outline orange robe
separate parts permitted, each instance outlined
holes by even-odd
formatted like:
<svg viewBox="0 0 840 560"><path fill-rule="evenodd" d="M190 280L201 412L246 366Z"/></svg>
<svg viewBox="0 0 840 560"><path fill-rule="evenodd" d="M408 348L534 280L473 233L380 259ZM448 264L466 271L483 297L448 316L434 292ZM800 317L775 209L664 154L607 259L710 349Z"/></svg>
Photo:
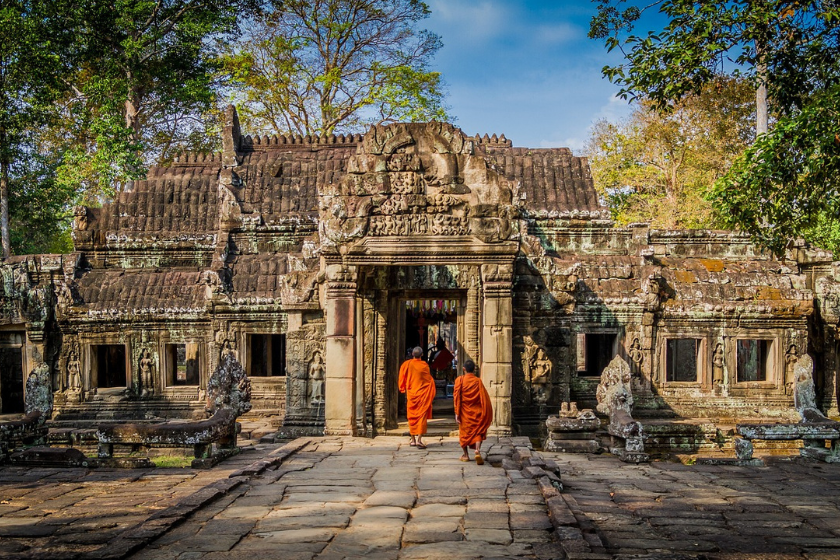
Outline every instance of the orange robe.
<svg viewBox="0 0 840 560"><path fill-rule="evenodd" d="M436 392L434 380L431 375L428 364L420 358L413 358L402 363L399 375L399 388L400 392L406 393L407 409L407 417L411 435L424 435L427 430L427 422L432 416L432 407Z"/></svg>
<svg viewBox="0 0 840 560"><path fill-rule="evenodd" d="M464 447L471 446L486 439L486 435L492 421L493 413L490 397L480 378L472 374L467 373L456 378L454 388L454 403L455 413L460 418L459 431L460 446Z"/></svg>

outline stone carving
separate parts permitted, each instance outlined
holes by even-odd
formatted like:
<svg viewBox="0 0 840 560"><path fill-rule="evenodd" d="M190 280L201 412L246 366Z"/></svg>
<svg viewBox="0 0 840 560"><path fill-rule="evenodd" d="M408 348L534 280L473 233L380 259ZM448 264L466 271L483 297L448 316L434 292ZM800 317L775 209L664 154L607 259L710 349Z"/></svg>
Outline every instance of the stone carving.
<svg viewBox="0 0 840 560"><path fill-rule="evenodd" d="M724 380L724 357L723 344L719 341L715 347L712 360L713 372L713 387L717 395L722 391Z"/></svg>
<svg viewBox="0 0 840 560"><path fill-rule="evenodd" d="M209 379L207 389L206 411L211 415L221 408L228 408L234 411L235 415L239 416L251 410L251 383L244 370L233 352L229 352L222 355L218 365Z"/></svg>
<svg viewBox="0 0 840 560"><path fill-rule="evenodd" d="M67 372L68 386L69 391L77 394L81 392L82 388L81 375L81 364L79 359L77 350L74 349L69 352L66 368Z"/></svg>
<svg viewBox="0 0 840 560"><path fill-rule="evenodd" d="M323 339L325 325L321 323L305 324L301 329L286 333L287 347L286 412L284 423L284 431L289 437L303 435L323 435L324 389L318 391L309 378L313 374L317 377L323 372L322 383L325 383L325 356ZM313 389L318 397L314 406L312 405ZM319 361L324 371L319 371Z"/></svg>
<svg viewBox="0 0 840 560"><path fill-rule="evenodd" d="M63 281L58 283L55 289L56 309L63 315L67 313L71 306L75 304L75 298L73 294L72 289L68 283Z"/></svg>
<svg viewBox="0 0 840 560"><path fill-rule="evenodd" d="M49 318L51 309L52 297L52 291L45 287L35 287L28 290L25 302L25 312L30 321L35 324L43 324Z"/></svg>
<svg viewBox="0 0 840 560"><path fill-rule="evenodd" d="M43 423L50 418L53 406L53 395L50 376L50 367L45 363L41 362L31 371L26 381L25 406L25 411L27 415L40 414L39 422Z"/></svg>
<svg viewBox="0 0 840 560"><path fill-rule="evenodd" d="M628 354L632 361L635 366L635 371L640 371L640 369L644 359L644 354L640 346L640 341L638 337L635 337L632 342L631 347Z"/></svg>
<svg viewBox="0 0 840 560"><path fill-rule="evenodd" d="M83 231L87 230L89 223L88 215L88 211L87 207L83 206L75 206L73 210L74 214L74 229L79 231Z"/></svg>
<svg viewBox="0 0 840 560"><path fill-rule="evenodd" d="M736 438L736 459L741 460L751 460L753 449L752 440L758 439L778 441L783 440L803 440L803 446L800 450L801 456L820 460L831 463L840 463L840 423L827 418L817 407L813 375L813 361L809 355L803 354L795 363L794 405L801 418L799 423L757 424L738 424L735 431L744 439ZM825 447L826 439L832 443L829 449Z"/></svg>
<svg viewBox="0 0 840 560"><path fill-rule="evenodd" d="M597 452L600 446L596 438L596 431L600 428L601 422L591 409L578 410L576 402L563 402L559 414L547 417L546 424L548 435L544 442L543 448L548 451L571 453L592 453Z"/></svg>
<svg viewBox="0 0 840 560"><path fill-rule="evenodd" d="M813 376L813 360L807 353L798 358L793 367L794 375L794 385L793 390L794 402L794 406L801 416L801 422L805 423L812 422L822 423L823 422L833 422L822 413L819 409L816 402L816 394Z"/></svg>
<svg viewBox="0 0 840 560"><path fill-rule="evenodd" d="M308 390L307 395L309 404L313 406L319 406L324 404L324 389L325 367L321 352L317 351L314 353L308 369Z"/></svg>
<svg viewBox="0 0 840 560"><path fill-rule="evenodd" d="M423 124L400 124L372 128L355 155L348 161L347 174L342 181L325 187L320 193L320 236L323 247L331 247L351 243L366 235L373 237L422 235L447 236L473 235L488 243L508 240L516 232L512 222L518 214L512 203L512 188L510 183L489 166L483 157L475 157L475 144L454 126L438 123Z"/></svg>
<svg viewBox="0 0 840 560"><path fill-rule="evenodd" d="M227 292L225 284L220 277L218 272L211 270L207 270L201 273L200 282L206 286L205 295L206 299L210 299L217 294L223 294Z"/></svg>
<svg viewBox="0 0 840 560"><path fill-rule="evenodd" d="M219 356L220 360L229 354L232 354L238 358L236 335L236 333L232 331L217 331L216 336L216 345L219 350Z"/></svg>
<svg viewBox="0 0 840 560"><path fill-rule="evenodd" d="M153 361L150 355L148 348L144 348L141 352L139 363L139 378L141 389L141 396L146 396L153 391L153 380L152 369Z"/></svg>
<svg viewBox="0 0 840 560"><path fill-rule="evenodd" d="M318 280L318 269L311 271L299 271L291 272L278 278L278 282L280 286L280 298L284 306L298 305L312 300Z"/></svg>
<svg viewBox="0 0 840 560"><path fill-rule="evenodd" d="M525 345L522 356L523 368L526 381L530 384L533 400L540 403L544 403L548 400L553 366L542 347L536 344L531 336L525 336L524 341Z"/></svg>
<svg viewBox="0 0 840 560"><path fill-rule="evenodd" d="M793 394L797 376L795 372L797 363L799 359L797 346L794 344L790 344L785 355L785 394L789 395Z"/></svg>
<svg viewBox="0 0 840 560"><path fill-rule="evenodd" d="M642 289L645 311L652 312L658 311L661 303L662 296L661 292L662 288L662 278L656 274L650 274L642 283Z"/></svg>
<svg viewBox="0 0 840 560"><path fill-rule="evenodd" d="M608 431L613 438L613 445L610 451L620 457L623 461L636 463L649 461L649 456L644 451L644 436L642 424L632 419L632 411L634 402L631 387L631 374L629 365L620 356L616 356L604 370L601 376L601 380L596 390L597 410L609 417Z"/></svg>

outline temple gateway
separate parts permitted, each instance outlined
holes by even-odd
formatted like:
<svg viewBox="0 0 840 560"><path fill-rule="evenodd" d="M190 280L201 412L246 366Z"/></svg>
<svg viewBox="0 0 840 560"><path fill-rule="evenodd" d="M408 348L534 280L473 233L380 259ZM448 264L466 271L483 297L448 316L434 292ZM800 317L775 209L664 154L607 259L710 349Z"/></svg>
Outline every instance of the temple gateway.
<svg viewBox="0 0 840 560"><path fill-rule="evenodd" d="M474 360L494 402L493 434L536 434L543 419L569 401L593 408L601 370L618 354L630 365L637 416L704 419L787 418L792 414L793 363L806 352L814 358L818 403L828 415L837 415L838 327L840 320L840 265L826 252L795 242L780 261L760 251L742 233L699 230L658 230L641 223L616 228L595 192L586 160L565 149L519 149L503 136L469 136L447 123L377 125L363 135L243 137L234 108L227 109L221 154L185 154L168 167L156 167L103 208L76 208L73 230L75 251L65 255L16 256L1 264L0 394L3 414L22 411L25 376L43 363L50 368L56 424L78 425L86 421L203 417L208 376L224 353L234 352L251 379L253 414L276 416L287 433L374 436L399 425L401 411L396 374L408 348L420 346L433 357L445 348L451 355L434 367L442 397L467 357Z"/></svg>

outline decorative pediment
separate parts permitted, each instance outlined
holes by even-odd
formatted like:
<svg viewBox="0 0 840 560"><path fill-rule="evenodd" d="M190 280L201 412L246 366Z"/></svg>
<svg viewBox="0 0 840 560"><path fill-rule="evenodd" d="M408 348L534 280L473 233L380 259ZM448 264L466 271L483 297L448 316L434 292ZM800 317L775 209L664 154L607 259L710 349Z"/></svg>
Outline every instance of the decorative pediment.
<svg viewBox="0 0 840 560"><path fill-rule="evenodd" d="M326 248L354 244L366 237L434 237L471 236L485 243L495 243L509 240L519 229L513 224L519 213L513 205L513 183L493 170L484 155L476 155L475 143L458 129L446 123L400 124L374 127L367 133L357 152L348 162L347 173L341 181L323 188L320 194L321 241Z"/></svg>

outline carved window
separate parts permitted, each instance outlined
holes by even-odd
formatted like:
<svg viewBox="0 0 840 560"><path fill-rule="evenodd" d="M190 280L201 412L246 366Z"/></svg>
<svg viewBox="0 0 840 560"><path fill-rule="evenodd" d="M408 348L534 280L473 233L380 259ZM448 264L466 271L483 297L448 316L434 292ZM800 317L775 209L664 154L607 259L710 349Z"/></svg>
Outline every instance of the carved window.
<svg viewBox="0 0 840 560"><path fill-rule="evenodd" d="M166 348L167 382L168 386L196 386L200 384L199 345L196 343L182 343L180 344L167 344Z"/></svg>
<svg viewBox="0 0 840 560"><path fill-rule="evenodd" d="M698 381L698 376L701 341L698 339L668 339L666 347L666 382L687 382L694 383Z"/></svg>
<svg viewBox="0 0 840 560"><path fill-rule="evenodd" d="M126 346L122 344L101 344L91 346L92 370L96 377L97 388L125 388L127 385L127 359Z"/></svg>
<svg viewBox="0 0 840 560"><path fill-rule="evenodd" d="M617 351L617 333L580 333L577 338L577 365L578 375L583 376L600 376L603 371L615 356Z"/></svg>
<svg viewBox="0 0 840 560"><path fill-rule="evenodd" d="M254 377L280 377L286 375L286 343L284 334L251 334L248 338L249 342L248 353L248 375Z"/></svg>
<svg viewBox="0 0 840 560"><path fill-rule="evenodd" d="M772 340L752 339L737 339L737 382L763 382L768 381L768 374L771 370L773 363L772 350L773 344Z"/></svg>

